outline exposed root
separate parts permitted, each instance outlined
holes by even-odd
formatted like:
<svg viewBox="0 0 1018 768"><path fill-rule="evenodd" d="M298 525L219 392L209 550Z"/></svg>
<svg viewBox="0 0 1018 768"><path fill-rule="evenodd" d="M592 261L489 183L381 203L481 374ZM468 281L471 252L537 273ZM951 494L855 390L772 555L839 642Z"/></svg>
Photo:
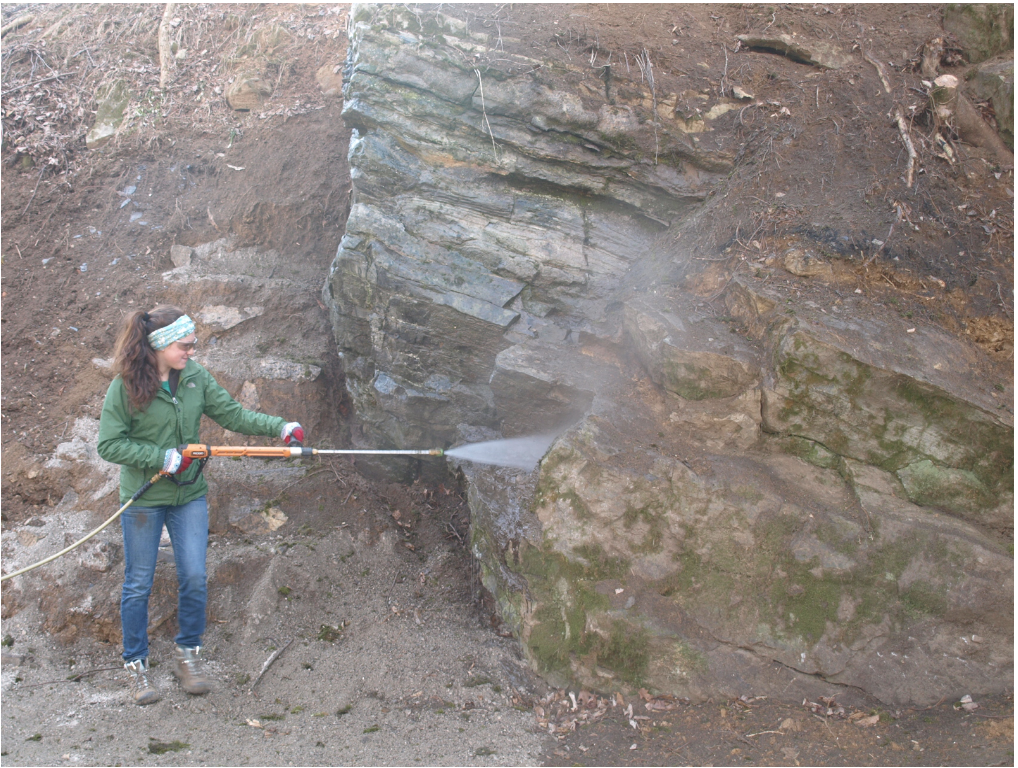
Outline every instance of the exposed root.
<svg viewBox="0 0 1018 768"><path fill-rule="evenodd" d="M911 138L907 123L899 106L895 112L895 121L898 127L902 140L905 145L908 155L909 160L906 175L906 183L908 188L912 189L914 178L914 171L917 158L917 154ZM899 221L901 216L899 207Z"/></svg>

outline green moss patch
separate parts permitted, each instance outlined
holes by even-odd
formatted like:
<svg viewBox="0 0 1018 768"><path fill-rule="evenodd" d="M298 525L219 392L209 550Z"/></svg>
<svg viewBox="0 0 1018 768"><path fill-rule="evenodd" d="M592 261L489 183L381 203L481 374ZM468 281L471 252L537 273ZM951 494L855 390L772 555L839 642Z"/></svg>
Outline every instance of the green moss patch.
<svg viewBox="0 0 1018 768"><path fill-rule="evenodd" d="M847 524L838 526L836 519L810 522L786 514L758 520L753 529L756 545L750 549L716 540L706 549L692 537L686 540L687 548L676 556L680 569L655 585L659 595L670 598L688 611L724 624L756 623L762 633L795 646L815 644L831 629L842 642L851 642L866 625L881 623L887 617L897 628L923 616L943 616L948 609L947 592L965 558L933 534L919 535L890 542L870 541ZM834 550L853 558L859 565L848 571L821 568L819 556L799 561L793 553L795 539L807 533ZM899 585L908 567L917 562L928 576L905 587ZM851 608L846 615L838 617L842 607Z"/></svg>
<svg viewBox="0 0 1018 768"><path fill-rule="evenodd" d="M600 639L596 646L597 664L613 671L618 678L635 686L642 683L649 661L649 639L646 630L641 627L635 627L621 621L614 621L608 639Z"/></svg>

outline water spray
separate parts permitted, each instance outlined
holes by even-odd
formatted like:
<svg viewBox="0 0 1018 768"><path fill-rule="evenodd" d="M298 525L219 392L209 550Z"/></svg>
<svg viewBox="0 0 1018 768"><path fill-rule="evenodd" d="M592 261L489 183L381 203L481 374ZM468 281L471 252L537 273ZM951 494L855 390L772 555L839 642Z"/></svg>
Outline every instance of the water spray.
<svg viewBox="0 0 1018 768"><path fill-rule="evenodd" d="M555 434L487 441L463 445L452 449L316 449L299 445L279 447L239 446L217 446L198 444L180 445L178 450L182 456L199 462L199 473L207 460L213 457L292 458L322 455L371 455L447 457L485 464L532 471L555 439ZM81 539L60 551L36 563L1 577L2 582L46 564L73 550L105 529L157 482L170 475L158 473L150 479L108 520Z"/></svg>

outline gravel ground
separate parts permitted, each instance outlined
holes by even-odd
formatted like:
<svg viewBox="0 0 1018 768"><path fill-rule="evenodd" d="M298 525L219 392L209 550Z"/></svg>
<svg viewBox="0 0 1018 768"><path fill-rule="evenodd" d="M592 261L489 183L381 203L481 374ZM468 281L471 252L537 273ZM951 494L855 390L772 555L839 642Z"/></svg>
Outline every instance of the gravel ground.
<svg viewBox="0 0 1018 768"><path fill-rule="evenodd" d="M539 763L551 736L537 732L527 699L541 687L519 658L518 645L492 629L471 598L469 566L437 537L431 547L416 537L417 551L412 551L403 530L352 530L344 523L327 533L304 537L266 535L258 539L218 540L209 563L223 575L232 563L246 564L237 579L220 578L210 601L210 629L206 636L206 668L216 687L205 697L189 696L180 689L171 673L173 620L153 632L151 655L154 678L164 697L154 705L140 708L129 701L128 676L119 666L119 648L87 639L67 648L32 630L41 617L31 608L2 623L6 645L1 676L3 765L416 765L518 765Z"/></svg>

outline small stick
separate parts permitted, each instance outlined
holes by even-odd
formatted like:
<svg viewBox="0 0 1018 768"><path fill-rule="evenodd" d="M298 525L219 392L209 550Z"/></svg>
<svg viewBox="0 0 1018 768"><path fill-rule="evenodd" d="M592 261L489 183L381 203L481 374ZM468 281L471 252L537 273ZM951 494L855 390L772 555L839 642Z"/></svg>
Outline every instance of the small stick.
<svg viewBox="0 0 1018 768"><path fill-rule="evenodd" d="M447 522L446 527L456 538L462 545L463 540L462 538L455 529L451 522Z"/></svg>
<svg viewBox="0 0 1018 768"><path fill-rule="evenodd" d="M26 207L22 212L23 217L27 212L30 206L33 201L37 191L42 176L46 168L46 165L43 165L40 171L35 187Z"/></svg>
<svg viewBox="0 0 1018 768"><path fill-rule="evenodd" d="M875 260L883 251L893 232L897 223L901 221L903 214L903 208L900 203L894 203L897 210L897 216L895 220L891 225L888 233L883 243L863 265L865 267Z"/></svg>
<svg viewBox="0 0 1018 768"><path fill-rule="evenodd" d="M486 111L484 102L482 76L479 69L474 69L475 73L478 77L480 98L481 98L482 114L483 118L488 130L489 136L491 138L496 165L499 161L497 147Z"/></svg>
<svg viewBox="0 0 1018 768"><path fill-rule="evenodd" d="M335 466L331 464L327 464L328 468L331 469L336 478L339 483L345 487L347 487L347 483L341 478Z"/></svg>
<svg viewBox="0 0 1018 768"><path fill-rule="evenodd" d="M896 109L895 118L902 140L906 147L909 158L909 162L907 172L907 185L910 189L913 183L914 173L914 169L917 158L917 154L910 136L910 134L900 107Z"/></svg>
<svg viewBox="0 0 1018 768"><path fill-rule="evenodd" d="M263 666L259 674L251 686L250 691L253 691L255 687L268 669L282 654L292 643L294 639L290 639L281 649L273 652L263 665Z"/></svg>
<svg viewBox="0 0 1018 768"><path fill-rule="evenodd" d="M53 680L31 685L20 686L20 688L25 689L43 686L53 684L72 682L79 682L84 677L103 671L115 671L123 668L120 666L112 666L110 667L96 668L62 680Z"/></svg>
<svg viewBox="0 0 1018 768"><path fill-rule="evenodd" d="M891 89L882 65L879 61L870 56L862 46L860 36L860 49L865 60L875 67L876 70L886 93L891 94Z"/></svg>
<svg viewBox="0 0 1018 768"><path fill-rule="evenodd" d="M75 74L75 72L70 72L68 73L58 74L33 82L26 83L3 92L2 95L5 96L20 90L54 80L60 79Z"/></svg>

